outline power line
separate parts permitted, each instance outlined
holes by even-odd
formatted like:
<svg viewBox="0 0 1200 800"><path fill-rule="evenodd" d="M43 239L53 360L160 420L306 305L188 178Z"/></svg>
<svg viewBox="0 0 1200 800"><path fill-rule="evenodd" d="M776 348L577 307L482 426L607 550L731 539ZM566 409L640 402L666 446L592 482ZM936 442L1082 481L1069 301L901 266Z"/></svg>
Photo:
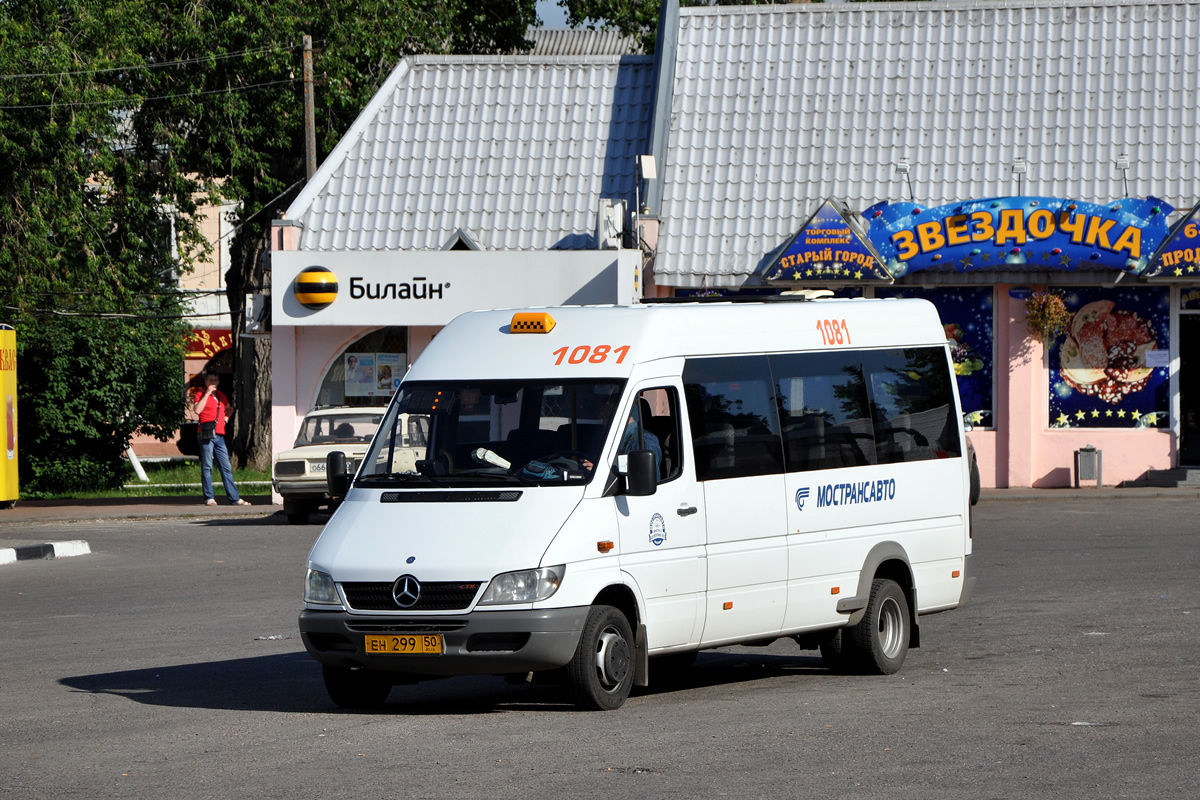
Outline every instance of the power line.
<svg viewBox="0 0 1200 800"><path fill-rule="evenodd" d="M54 78L84 75L94 75L106 73L157 69L205 63L273 51L281 48L276 46L230 52L225 54L172 61L106 68L70 71L47 73L33 73L0 75L0 80L12 79ZM286 50L295 50L295 45L287 44Z"/></svg>
<svg viewBox="0 0 1200 800"><path fill-rule="evenodd" d="M294 79L289 79L233 88L148 97L131 96L107 101L68 102L25 105L0 105L0 111L27 110L51 108L66 108L119 105L129 103L144 103L152 101L198 96L207 96L225 94L232 94L283 85L289 85L294 83Z"/></svg>

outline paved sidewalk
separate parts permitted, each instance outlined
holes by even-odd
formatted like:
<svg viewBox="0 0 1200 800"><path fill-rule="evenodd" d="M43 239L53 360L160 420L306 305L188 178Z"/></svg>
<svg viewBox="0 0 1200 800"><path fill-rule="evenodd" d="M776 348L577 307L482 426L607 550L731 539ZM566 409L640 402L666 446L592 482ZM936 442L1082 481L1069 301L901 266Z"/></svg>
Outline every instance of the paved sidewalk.
<svg viewBox="0 0 1200 800"><path fill-rule="evenodd" d="M13 526L30 526L38 523L151 518L214 518L256 516L264 516L282 512L282 506L271 505L268 496L245 497L251 506L233 506L224 498L218 498L218 506L206 506L202 497L182 496L152 498L110 498L83 500L20 500L12 509L0 509L0 538L9 538Z"/></svg>

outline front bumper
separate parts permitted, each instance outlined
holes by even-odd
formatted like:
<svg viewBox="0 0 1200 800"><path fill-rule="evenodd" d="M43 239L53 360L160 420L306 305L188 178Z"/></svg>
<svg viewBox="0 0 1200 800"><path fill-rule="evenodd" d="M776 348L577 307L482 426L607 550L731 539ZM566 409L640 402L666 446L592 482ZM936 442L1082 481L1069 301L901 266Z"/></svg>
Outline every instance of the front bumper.
<svg viewBox="0 0 1200 800"><path fill-rule="evenodd" d="M300 637L311 656L324 665L434 676L504 674L554 669L566 665L575 653L589 610L588 606L557 609L477 612L460 615L407 617L354 615L338 611L302 610L299 620ZM368 634L387 635L442 634L445 652L440 655L389 655L367 654L364 650L364 637Z"/></svg>
<svg viewBox="0 0 1200 800"><path fill-rule="evenodd" d="M329 499L327 481L323 478L317 480L311 479L305 480L301 479L283 480L277 478L273 480L274 490L285 498L294 499Z"/></svg>

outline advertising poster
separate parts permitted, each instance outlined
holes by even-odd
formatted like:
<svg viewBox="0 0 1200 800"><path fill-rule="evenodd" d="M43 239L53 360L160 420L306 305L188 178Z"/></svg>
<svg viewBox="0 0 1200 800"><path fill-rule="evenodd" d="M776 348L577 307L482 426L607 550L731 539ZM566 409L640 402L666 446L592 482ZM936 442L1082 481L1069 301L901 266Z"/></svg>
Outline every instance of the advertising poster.
<svg viewBox="0 0 1200 800"><path fill-rule="evenodd" d="M0 330L0 395L4 403L4 452L0 456L0 501L7 503L16 500L19 495L17 455L17 389L16 356L16 331L4 325Z"/></svg>
<svg viewBox="0 0 1200 800"><path fill-rule="evenodd" d="M1050 425L1054 428L1163 428L1168 425L1169 397L1169 288L1083 288L1067 291L1063 299L1073 317L1065 333L1049 349L1050 376Z"/></svg>
<svg viewBox="0 0 1200 800"><path fill-rule="evenodd" d="M376 353L376 388L377 394L390 395L396 391L405 371L405 354L399 353Z"/></svg>
<svg viewBox="0 0 1200 800"><path fill-rule="evenodd" d="M914 298L927 300L935 306L942 321L951 349L964 418L978 427L993 427L994 323L993 290L991 286L942 288L882 287L875 290L876 297Z"/></svg>
<svg viewBox="0 0 1200 800"><path fill-rule="evenodd" d="M345 397L355 396L359 397L374 396L377 392L375 374L375 353L350 353L345 355Z"/></svg>

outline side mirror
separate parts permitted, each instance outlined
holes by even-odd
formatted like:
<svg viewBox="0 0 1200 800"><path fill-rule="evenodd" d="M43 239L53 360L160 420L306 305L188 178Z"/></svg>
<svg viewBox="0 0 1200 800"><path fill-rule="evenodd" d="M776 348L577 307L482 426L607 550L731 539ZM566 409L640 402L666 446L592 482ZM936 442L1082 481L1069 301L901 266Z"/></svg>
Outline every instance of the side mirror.
<svg viewBox="0 0 1200 800"><path fill-rule="evenodd" d="M647 449L630 451L627 455L625 478L626 482L625 494L631 496L650 496L655 494L657 486L657 465L653 451Z"/></svg>
<svg viewBox="0 0 1200 800"><path fill-rule="evenodd" d="M352 476L348 473L345 454L341 451L333 451L326 456L327 491L331 498L341 498L345 496L349 488Z"/></svg>

